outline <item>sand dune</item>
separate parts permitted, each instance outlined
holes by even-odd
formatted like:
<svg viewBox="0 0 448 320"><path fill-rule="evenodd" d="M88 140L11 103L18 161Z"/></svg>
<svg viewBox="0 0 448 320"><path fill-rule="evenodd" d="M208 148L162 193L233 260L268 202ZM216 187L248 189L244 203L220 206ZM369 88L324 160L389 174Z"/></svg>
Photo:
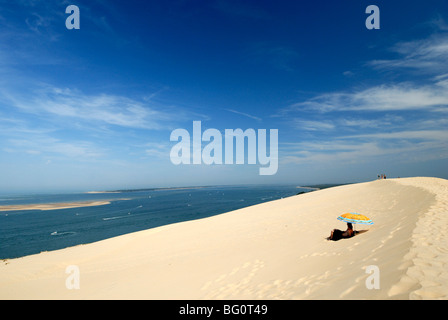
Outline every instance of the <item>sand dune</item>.
<svg viewBox="0 0 448 320"><path fill-rule="evenodd" d="M0 299L421 299L448 298L448 275L445 271L448 265L448 180L433 178L406 178L402 179L381 180L321 190L246 208L204 219L174 224L75 247L0 262ZM356 226L357 230L366 231L352 238L333 242L325 239L333 228L343 229L346 225L336 219L337 215L350 211L362 212L376 223L371 226ZM75 265L80 270L79 289L66 289L66 279L71 275L65 273L68 265ZM378 275L374 282L380 287L369 289L373 275Z"/></svg>

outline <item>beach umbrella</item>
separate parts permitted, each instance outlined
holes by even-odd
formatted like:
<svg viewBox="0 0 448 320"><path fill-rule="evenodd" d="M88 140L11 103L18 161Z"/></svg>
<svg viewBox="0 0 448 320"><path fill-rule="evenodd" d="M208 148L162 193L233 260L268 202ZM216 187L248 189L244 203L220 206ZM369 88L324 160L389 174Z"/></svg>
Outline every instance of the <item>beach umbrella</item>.
<svg viewBox="0 0 448 320"><path fill-rule="evenodd" d="M360 224L371 225L373 224L372 220L367 217L364 215L357 213L352 212L348 213L345 213L337 217L338 220L348 223Z"/></svg>

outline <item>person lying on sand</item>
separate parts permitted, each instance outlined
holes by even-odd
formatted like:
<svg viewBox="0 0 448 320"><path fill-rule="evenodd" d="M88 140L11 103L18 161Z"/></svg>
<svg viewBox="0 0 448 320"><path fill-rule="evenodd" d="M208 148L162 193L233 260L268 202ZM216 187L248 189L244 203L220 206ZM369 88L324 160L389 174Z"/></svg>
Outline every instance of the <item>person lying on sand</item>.
<svg viewBox="0 0 448 320"><path fill-rule="evenodd" d="M338 229L333 229L329 238L327 239L330 240L336 241L344 238L349 238L354 236L354 232L353 227L351 223L347 223L347 230L344 232Z"/></svg>

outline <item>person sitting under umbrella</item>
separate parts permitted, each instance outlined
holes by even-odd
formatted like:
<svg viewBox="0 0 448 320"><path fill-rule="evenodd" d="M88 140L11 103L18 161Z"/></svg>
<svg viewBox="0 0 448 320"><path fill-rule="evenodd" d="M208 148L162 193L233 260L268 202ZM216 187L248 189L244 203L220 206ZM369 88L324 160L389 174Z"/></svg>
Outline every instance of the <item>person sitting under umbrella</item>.
<svg viewBox="0 0 448 320"><path fill-rule="evenodd" d="M352 223L347 223L347 230L344 232L338 229L333 229L329 238L327 239L330 240L336 241L344 238L349 238L354 236L354 232Z"/></svg>

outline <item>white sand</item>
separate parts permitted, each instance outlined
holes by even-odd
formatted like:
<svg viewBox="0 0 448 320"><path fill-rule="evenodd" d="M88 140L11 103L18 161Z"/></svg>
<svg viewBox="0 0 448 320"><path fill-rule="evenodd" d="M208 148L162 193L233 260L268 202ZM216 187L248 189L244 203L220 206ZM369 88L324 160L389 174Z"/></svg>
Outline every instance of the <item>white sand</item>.
<svg viewBox="0 0 448 320"><path fill-rule="evenodd" d="M78 201L80 202L60 203L55 203L35 204L13 205L8 205L0 206L0 211L8 211L29 210L39 210L43 211L50 210L66 209L83 207L98 206L110 204L110 201ZM124 199L119 199L122 200Z"/></svg>
<svg viewBox="0 0 448 320"><path fill-rule="evenodd" d="M0 262L0 299L346 299L448 299L448 180L433 178L406 178L402 179L382 180L321 190L259 205L200 220L175 224L130 234L94 243ZM369 230L352 238L333 242L325 239L333 228L345 229L346 224L336 220L337 215L351 211L363 213L376 223L372 226L356 226L357 230ZM80 289L66 289L66 279L71 275L65 273L68 265L76 265L80 272ZM379 269L379 289L367 289L366 284L372 275L366 273L366 268L373 265Z"/></svg>

